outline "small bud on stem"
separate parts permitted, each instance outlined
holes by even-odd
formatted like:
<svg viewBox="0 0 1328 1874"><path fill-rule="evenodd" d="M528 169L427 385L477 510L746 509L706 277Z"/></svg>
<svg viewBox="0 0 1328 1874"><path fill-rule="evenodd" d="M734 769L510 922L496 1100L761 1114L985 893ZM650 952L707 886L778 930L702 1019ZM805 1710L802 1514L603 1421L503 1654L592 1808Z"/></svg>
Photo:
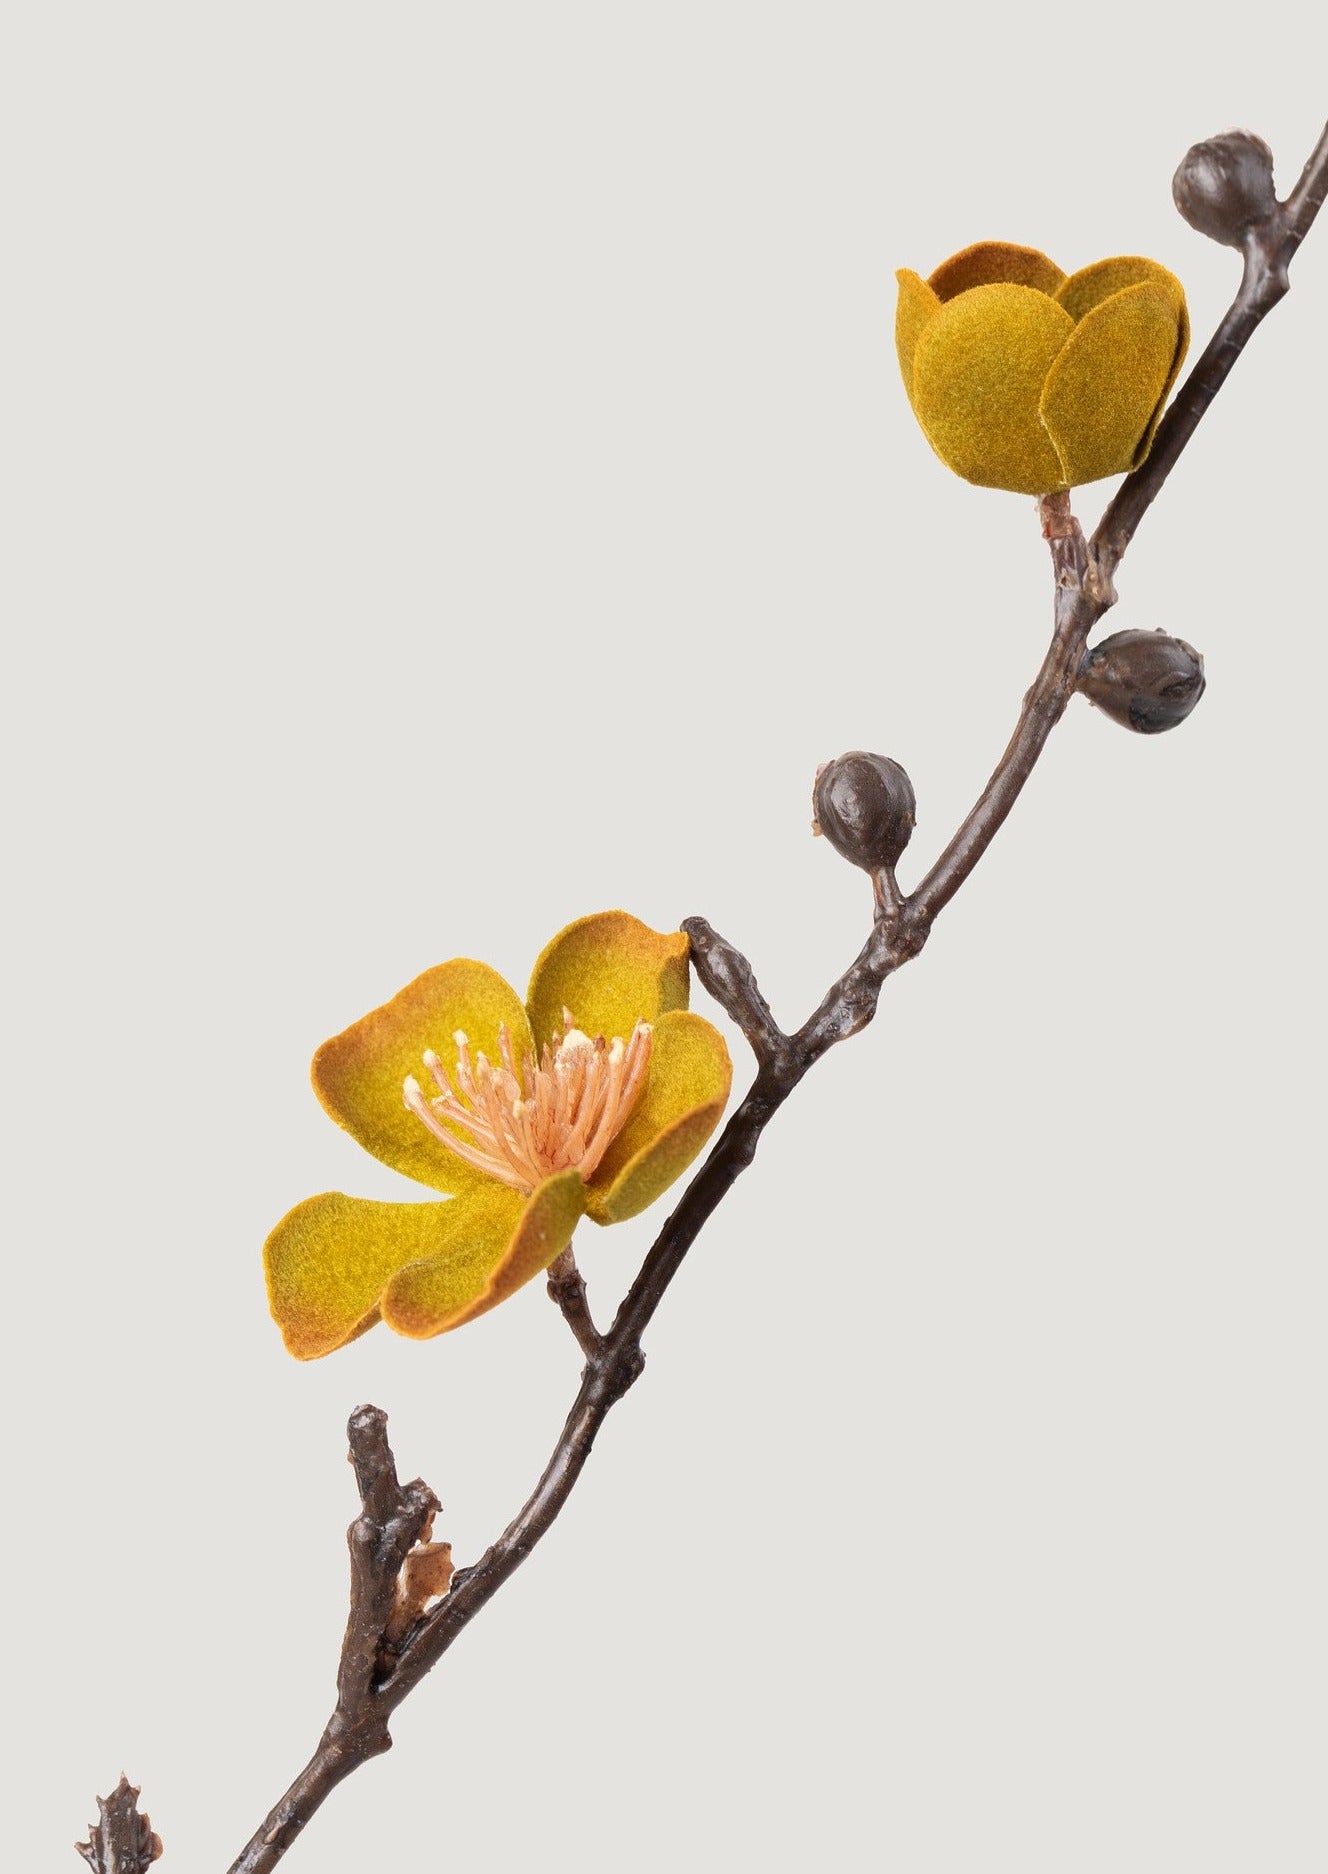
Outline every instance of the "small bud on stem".
<svg viewBox="0 0 1328 1874"><path fill-rule="evenodd" d="M892 759L864 751L852 751L824 765L817 773L813 798L813 833L823 834L835 849L853 864L874 873L884 867L892 870L906 847L914 827L916 802L913 788L905 769Z"/></svg>
<svg viewBox="0 0 1328 1874"><path fill-rule="evenodd" d="M1175 727L1189 715L1205 689L1202 657L1188 644L1161 631L1136 630L1117 632L1091 651L1083 667L1076 686L1096 706L1115 721L1139 733L1154 734Z"/></svg>
<svg viewBox="0 0 1328 1874"><path fill-rule="evenodd" d="M1242 248L1249 233L1269 220L1278 207L1273 181L1273 156L1268 144L1252 133L1233 129L1190 148L1173 177L1172 196L1181 215L1198 231L1225 245Z"/></svg>

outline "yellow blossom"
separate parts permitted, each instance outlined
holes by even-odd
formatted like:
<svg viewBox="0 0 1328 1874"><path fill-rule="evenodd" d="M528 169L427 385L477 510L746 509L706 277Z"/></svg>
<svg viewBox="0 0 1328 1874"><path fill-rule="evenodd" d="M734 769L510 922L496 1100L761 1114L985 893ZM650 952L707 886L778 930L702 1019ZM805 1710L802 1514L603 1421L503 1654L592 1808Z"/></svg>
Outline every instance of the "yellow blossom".
<svg viewBox="0 0 1328 1874"><path fill-rule="evenodd" d="M330 1115L378 1159L444 1195L446 1202L390 1203L325 1192L296 1206L267 1238L265 1263L271 1309L291 1353L311 1359L342 1346L381 1319L403 1336L427 1338L474 1319L548 1267L569 1242L583 1214L603 1225L635 1216L664 1191L698 1155L721 1116L732 1078L727 1047L712 1025L688 1011L688 940L684 933L657 933L622 911L581 918L554 937L536 962L526 1002L487 964L459 958L436 966L319 1049L312 1064L314 1089Z"/></svg>

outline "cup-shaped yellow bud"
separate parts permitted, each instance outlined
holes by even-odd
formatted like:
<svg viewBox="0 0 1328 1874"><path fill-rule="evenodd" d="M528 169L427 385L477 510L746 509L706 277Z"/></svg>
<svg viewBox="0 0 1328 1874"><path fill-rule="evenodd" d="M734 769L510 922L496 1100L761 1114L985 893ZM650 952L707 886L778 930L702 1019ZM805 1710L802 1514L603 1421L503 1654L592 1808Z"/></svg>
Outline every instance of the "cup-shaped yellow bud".
<svg viewBox="0 0 1328 1874"><path fill-rule="evenodd" d="M991 242L971 246L943 263L926 279L901 269L895 340L905 386L922 430L941 461L969 482L1032 495L1048 494L1129 470L1143 461L1188 347L1189 325L1183 288L1167 269L1142 257L1109 258L1068 276L1041 252L1004 243Z"/></svg>

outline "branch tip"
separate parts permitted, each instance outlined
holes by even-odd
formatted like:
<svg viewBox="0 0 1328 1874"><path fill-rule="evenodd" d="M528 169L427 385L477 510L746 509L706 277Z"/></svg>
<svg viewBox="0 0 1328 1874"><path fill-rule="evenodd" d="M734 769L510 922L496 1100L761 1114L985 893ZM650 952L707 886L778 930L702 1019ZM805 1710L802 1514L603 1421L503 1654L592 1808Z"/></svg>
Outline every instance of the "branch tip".
<svg viewBox="0 0 1328 1874"><path fill-rule="evenodd" d="M782 1060L790 1041L776 1021L758 986L751 963L740 950L716 931L704 917L695 916L684 919L681 926L691 941L691 963L706 990L744 1034L760 1065L771 1066Z"/></svg>
<svg viewBox="0 0 1328 1874"><path fill-rule="evenodd" d="M138 1810L137 1801L142 1789L130 1784L123 1771L117 1786L108 1798L97 1797L99 1820L90 1829L88 1842L75 1843L76 1850L96 1874L143 1874L163 1854L161 1839L151 1829L149 1818Z"/></svg>

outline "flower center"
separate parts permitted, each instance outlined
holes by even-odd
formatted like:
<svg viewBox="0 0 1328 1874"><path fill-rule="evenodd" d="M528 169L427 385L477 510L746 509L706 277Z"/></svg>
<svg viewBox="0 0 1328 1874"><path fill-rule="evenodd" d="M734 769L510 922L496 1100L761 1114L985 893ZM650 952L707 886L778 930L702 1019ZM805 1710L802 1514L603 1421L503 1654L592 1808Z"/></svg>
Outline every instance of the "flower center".
<svg viewBox="0 0 1328 1874"><path fill-rule="evenodd" d="M527 1051L518 1066L507 1026L499 1026L498 1040L501 1065L492 1065L481 1051L472 1057L466 1034L456 1031L455 1086L435 1052L426 1049L422 1059L439 1092L427 1097L413 1075L404 1079L404 1103L446 1148L468 1164L527 1195L549 1176L574 1167L588 1180L634 1109L647 1077L652 1041L652 1025L638 1020L628 1040L592 1038L576 1027L570 1011L563 1009L564 1031L543 1048L539 1061Z"/></svg>

